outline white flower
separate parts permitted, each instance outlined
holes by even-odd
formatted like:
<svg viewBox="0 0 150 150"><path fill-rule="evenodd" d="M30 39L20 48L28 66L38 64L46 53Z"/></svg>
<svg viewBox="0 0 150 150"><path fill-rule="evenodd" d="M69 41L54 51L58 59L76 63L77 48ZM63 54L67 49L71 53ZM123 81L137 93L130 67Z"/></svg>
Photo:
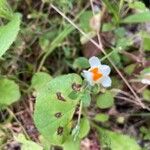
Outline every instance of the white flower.
<svg viewBox="0 0 150 150"><path fill-rule="evenodd" d="M97 57L94 56L89 59L89 63L91 67L89 70L84 70L83 73L84 78L88 81L91 86L93 86L95 84L102 84L103 87L110 87L112 82L110 77L109 76L111 70L109 66L107 65L102 65L100 61Z"/></svg>

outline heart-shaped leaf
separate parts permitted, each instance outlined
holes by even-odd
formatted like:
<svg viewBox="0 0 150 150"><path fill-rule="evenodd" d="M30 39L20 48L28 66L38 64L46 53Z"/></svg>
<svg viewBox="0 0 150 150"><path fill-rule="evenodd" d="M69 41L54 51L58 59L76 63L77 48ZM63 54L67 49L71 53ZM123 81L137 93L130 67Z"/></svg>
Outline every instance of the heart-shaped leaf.
<svg viewBox="0 0 150 150"><path fill-rule="evenodd" d="M35 123L38 129L43 136L44 137L52 143L52 144L59 145L65 142L66 138L70 135L71 123L72 118L76 108L76 106L79 100L80 96L80 90L82 82L82 80L79 75L74 74L71 74L62 76L55 78L46 84L45 85L40 93L38 94L35 109L34 117ZM76 97L73 97L73 99L70 98L71 93L75 93L76 91Z"/></svg>

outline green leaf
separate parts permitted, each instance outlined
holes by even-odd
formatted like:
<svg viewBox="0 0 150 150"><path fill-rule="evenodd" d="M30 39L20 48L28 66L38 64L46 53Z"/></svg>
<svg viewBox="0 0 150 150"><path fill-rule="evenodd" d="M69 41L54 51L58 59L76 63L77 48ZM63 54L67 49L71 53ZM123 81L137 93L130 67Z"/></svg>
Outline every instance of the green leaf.
<svg viewBox="0 0 150 150"><path fill-rule="evenodd" d="M36 103L35 108L34 118L36 126L45 139L47 139L51 144L58 145L63 144L66 140L66 138L70 135L70 131L72 127L71 124L72 118L80 98L80 87L82 83L82 79L78 75L74 74L67 74L69 75L64 75L53 79L49 82L43 86L42 91L38 94ZM76 99L72 99L68 96L74 91L79 94L78 95Z"/></svg>
<svg viewBox="0 0 150 150"><path fill-rule="evenodd" d="M83 92L83 95L81 97L81 101L83 102L83 106L87 107L90 106L91 101L91 97L90 92L86 90L87 91Z"/></svg>
<svg viewBox="0 0 150 150"><path fill-rule="evenodd" d="M11 45L15 40L20 29L21 19L21 18L20 14L16 13L16 15L15 13L12 19L12 21L10 21L7 25L3 26L0 27L0 57L8 50Z"/></svg>
<svg viewBox="0 0 150 150"><path fill-rule="evenodd" d="M126 50L127 48L133 44L133 43L132 39L128 38L123 38L125 37L121 38L121 36L119 40L118 38L116 45L117 43L116 48L117 49L120 51Z"/></svg>
<svg viewBox="0 0 150 150"><path fill-rule="evenodd" d="M7 0L0 0L0 17L10 20L13 16L13 12L10 7L8 3L7 4Z"/></svg>
<svg viewBox="0 0 150 150"><path fill-rule="evenodd" d="M143 126L140 128L141 133L143 134L144 140L150 140L150 128L147 128Z"/></svg>
<svg viewBox="0 0 150 150"><path fill-rule="evenodd" d="M41 146L34 142L30 140L27 140L23 134L19 134L16 138L17 142L19 142L21 145L21 150L43 150L43 148Z"/></svg>
<svg viewBox="0 0 150 150"><path fill-rule="evenodd" d="M113 53L112 52L110 58L112 59L116 66L121 67L122 65L120 54L119 54L117 49L115 49L114 48Z"/></svg>
<svg viewBox="0 0 150 150"><path fill-rule="evenodd" d="M150 37L149 33L142 31L140 32L140 36L141 36L143 41L143 45L144 51L150 51Z"/></svg>
<svg viewBox="0 0 150 150"><path fill-rule="evenodd" d="M97 106L102 109L109 108L113 106L114 104L114 99L112 93L110 91L106 91L105 93L98 96L97 97Z"/></svg>
<svg viewBox="0 0 150 150"><path fill-rule="evenodd" d="M108 121L109 117L107 114L104 114L100 113L102 114L97 114L94 118L95 121L104 122Z"/></svg>
<svg viewBox="0 0 150 150"><path fill-rule="evenodd" d="M80 121L80 128L78 137L81 139L88 135L88 134L90 130L90 123L88 119L86 118L82 118Z"/></svg>
<svg viewBox="0 0 150 150"><path fill-rule="evenodd" d="M45 56L44 57L46 58L60 45L64 40L74 29L71 25L66 25L63 30L62 29L59 33L58 31L58 35L54 38L52 42L49 42L49 45L47 39L45 42L45 46L44 44L43 48L46 48L44 52L45 52Z"/></svg>
<svg viewBox="0 0 150 150"><path fill-rule="evenodd" d="M121 27L120 27L116 29L115 28L114 32L117 37L117 38L121 38L125 37L126 32L125 28Z"/></svg>
<svg viewBox="0 0 150 150"><path fill-rule="evenodd" d="M18 85L13 81L5 78L0 78L0 106L6 106L11 104L17 101L17 99L18 101L20 97L20 93Z"/></svg>
<svg viewBox="0 0 150 150"><path fill-rule="evenodd" d="M146 74L150 74L150 67L146 67L148 68L143 68L145 69L141 71L141 74L144 74L142 75Z"/></svg>
<svg viewBox="0 0 150 150"><path fill-rule="evenodd" d="M143 96L144 100L150 102L150 90L149 89L145 89L142 94L143 94Z"/></svg>
<svg viewBox="0 0 150 150"><path fill-rule="evenodd" d="M140 23L149 22L150 20L150 11L147 11L143 12L131 15L127 17L122 20L122 23Z"/></svg>
<svg viewBox="0 0 150 150"><path fill-rule="evenodd" d="M80 17L80 26L84 32L90 32L91 30L90 23L89 25L90 19L91 19L93 15L92 11L85 11Z"/></svg>
<svg viewBox="0 0 150 150"><path fill-rule="evenodd" d="M104 23L102 26L102 32L106 32L111 31L115 29L115 26L111 23Z"/></svg>
<svg viewBox="0 0 150 150"><path fill-rule="evenodd" d="M89 68L90 66L87 58L83 57L80 57L76 59L75 60L73 64L73 66L76 70L76 68L83 69Z"/></svg>
<svg viewBox="0 0 150 150"><path fill-rule="evenodd" d="M54 38L58 36L57 35L61 34L60 33L58 29L57 30L52 32L48 32L40 36L39 41L40 46L43 52L47 52L50 48L50 45L53 39L56 39Z"/></svg>
<svg viewBox="0 0 150 150"><path fill-rule="evenodd" d="M136 65L137 64L131 64L127 66L124 68L125 73L129 75L132 75L135 69Z"/></svg>
<svg viewBox="0 0 150 150"><path fill-rule="evenodd" d="M129 137L129 136L114 132L101 128L96 127L98 128L97 129L99 133L100 141L102 148L102 149L106 148L110 148L112 150L141 150L140 146L137 143L133 138Z"/></svg>
<svg viewBox="0 0 150 150"><path fill-rule="evenodd" d="M113 16L117 24L119 21L119 12L118 14L119 10L119 6L114 2L109 0L103 0L103 1L106 6L108 11L113 14Z"/></svg>
<svg viewBox="0 0 150 150"><path fill-rule="evenodd" d="M74 139L70 136L63 145L63 150L80 150L80 141L78 138L75 142Z"/></svg>
<svg viewBox="0 0 150 150"><path fill-rule="evenodd" d="M46 83L47 84L52 78L50 75L44 72L37 72L37 74L36 72L32 78L31 85L32 89L33 87L36 91L40 92L43 87L43 85L44 87Z"/></svg>
<svg viewBox="0 0 150 150"><path fill-rule="evenodd" d="M129 7L133 9L140 10L146 11L145 10L147 9L144 3L136 1L134 2L129 4Z"/></svg>
<svg viewBox="0 0 150 150"><path fill-rule="evenodd" d="M145 51L150 51L150 35L149 37L145 37L143 40L143 46Z"/></svg>

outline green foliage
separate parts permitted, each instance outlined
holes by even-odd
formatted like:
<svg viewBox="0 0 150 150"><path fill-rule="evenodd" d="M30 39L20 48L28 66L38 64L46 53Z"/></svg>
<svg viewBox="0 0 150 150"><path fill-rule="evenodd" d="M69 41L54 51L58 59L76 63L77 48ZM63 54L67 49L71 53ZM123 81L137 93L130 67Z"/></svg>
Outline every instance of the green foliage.
<svg viewBox="0 0 150 150"><path fill-rule="evenodd" d="M125 73L129 75L132 75L133 71L134 72L136 65L137 64L132 64L128 65L128 66L124 68Z"/></svg>
<svg viewBox="0 0 150 150"><path fill-rule="evenodd" d="M91 96L89 91L87 90L85 90L82 95L81 98L82 103L83 101L83 106L87 107L90 106L91 100Z"/></svg>
<svg viewBox="0 0 150 150"><path fill-rule="evenodd" d="M40 46L43 52L47 52L50 48L50 44L53 39L57 36L58 32L58 30L54 31L56 32L48 32L44 34L41 36L40 35L39 42Z"/></svg>
<svg viewBox="0 0 150 150"><path fill-rule="evenodd" d="M140 23L149 22L150 20L150 11L146 11L144 12L138 13L131 15L128 16L122 20L122 23L128 23L126 24L133 23Z"/></svg>
<svg viewBox="0 0 150 150"><path fill-rule="evenodd" d="M126 31L125 28L121 27L117 27L119 28L115 29L114 34L115 32L115 36L119 39L125 36Z"/></svg>
<svg viewBox="0 0 150 150"><path fill-rule="evenodd" d="M122 66L120 54L118 53L118 49L113 49L113 53L112 51L110 58L113 60L114 64L118 67L121 67Z"/></svg>
<svg viewBox="0 0 150 150"><path fill-rule="evenodd" d="M143 47L145 51L150 51L150 38L149 34L145 32L141 32L141 34L140 34L143 40Z"/></svg>
<svg viewBox="0 0 150 150"><path fill-rule="evenodd" d="M81 77L75 74L69 74L67 75L66 75L55 78L48 83L44 86L42 91L37 97L34 116L35 123L38 129L43 136L51 143L57 145L61 144L65 142L67 137L70 135L70 131L72 126L71 123L72 118L80 98L80 86L82 83ZM77 95L76 99L71 99L70 97L70 93L75 92L78 94Z"/></svg>
<svg viewBox="0 0 150 150"><path fill-rule="evenodd" d="M7 25L3 26L0 27L0 57L8 50L11 45L15 40L18 33L20 29L21 18L20 14L16 13L12 18L12 19Z"/></svg>
<svg viewBox="0 0 150 150"><path fill-rule="evenodd" d="M31 84L32 82L31 87L33 88L37 91L40 92L42 89L52 78L50 75L44 72L39 72L35 73L33 77L32 78Z"/></svg>
<svg viewBox="0 0 150 150"><path fill-rule="evenodd" d="M35 109L34 114L34 122L40 134L39 144L26 139L24 135L20 134L16 137L11 133L16 140L21 145L21 149L26 150L36 149L43 150L55 149L55 145L61 146L65 150L79 150L82 139L95 134L91 132L95 126L95 121L98 125L96 134L100 141L99 145L100 149L123 150L140 150L140 148L135 140L128 136L116 132L118 125L126 125L130 124L130 115L127 115L129 119L126 119L126 115L115 116L114 132L104 129L98 126L104 125L108 126L112 124L112 118L109 119L109 111L100 109L108 109L114 106L114 96L120 91L123 97L132 99L132 93L128 92L123 81L118 77L117 72L112 69L110 76L112 80L112 90L106 90L99 85L91 86L84 82L78 74L72 74L64 75L54 78L45 72L38 72L42 70L50 72L54 75L73 72L77 71L80 75L82 69L88 69L90 66L87 58L81 56L86 55L91 55L97 51L96 55L102 57L102 61L109 57L114 64L115 68L119 68L123 76L131 76L129 83L133 89L143 100L143 104L148 105L150 101L150 92L147 87L139 95L136 89L132 83L137 76L132 76L137 65L137 75L140 68L147 65L148 61L143 57L149 53L150 47L150 37L148 33L140 30L147 27L144 23L150 21L150 12L141 1L129 0L102 0L103 4L94 3L94 11L99 13L104 12L102 15L102 21L100 33L102 45L106 51L106 56L99 52L92 44L92 42L86 42L90 39L98 43L96 30L92 29L92 21L99 21L99 16L94 20L92 9L88 6L91 4L81 0L77 1L73 0L60 0L56 1L52 0L43 0L37 4L29 0L24 1L18 0L9 2L14 5L11 9L6 0L0 0L0 55L0 59L14 42L20 29L21 19L21 15L12 11L20 9L24 16L23 23L23 27L21 30L21 36L12 49L12 53L9 53L0 61L5 65L0 68L0 73L16 79L20 85L23 98L30 95L31 89L35 89L36 98L36 102L31 103ZM19 99L21 95L19 90L19 86L13 81L6 78L0 78L0 108L11 104ZM8 143L7 138L7 134L1 130L1 120L9 123L4 128L10 127L11 122L8 120L17 119L13 113L7 109L6 112L11 112L7 119L0 114L0 147ZM140 55L143 65L131 64L127 56L122 52L128 49L128 53L132 53L141 48L144 50ZM138 137L141 141L150 139L149 127L144 127L140 129L140 134ZM142 79L149 79L150 68L145 68L139 76L139 82ZM142 39L140 45L136 44L136 37L127 38L128 32L131 33L133 28L135 35L140 35ZM81 36L80 42L78 39L81 34L80 28L85 32L87 36ZM69 16L68 20L71 24L65 23L66 19L64 15ZM132 107L126 105L123 109L127 107L132 113ZM27 85L32 74L31 86ZM20 108L14 112L20 115ZM139 110L138 116L142 114L142 109ZM147 120L144 120L144 126L147 125ZM121 105L117 105L116 112L119 106L122 111ZM141 107L135 102L136 108ZM78 23L78 28L72 23ZM83 44L83 51L81 51L81 44ZM61 61L66 62L67 65L61 63ZM143 23L140 25L133 23ZM68 37L73 32L73 36ZM54 9L53 4L57 8ZM130 104L130 101L125 102ZM58 10L62 11L61 14ZM132 11L134 14L130 14ZM116 97L119 98L118 94Z"/></svg>
<svg viewBox="0 0 150 150"><path fill-rule="evenodd" d="M7 0L0 0L0 17L3 18L10 20L13 16L13 13L10 7L7 2Z"/></svg>
<svg viewBox="0 0 150 150"><path fill-rule="evenodd" d="M115 26L111 23L104 23L102 27L102 31L105 32L111 31L115 29Z"/></svg>
<svg viewBox="0 0 150 150"><path fill-rule="evenodd" d="M100 122L104 122L108 121L109 117L107 114L99 113L101 114L97 114L94 118L94 120Z"/></svg>
<svg viewBox="0 0 150 150"><path fill-rule="evenodd" d="M145 89L142 94L145 101L146 101L150 102L150 90L149 89Z"/></svg>
<svg viewBox="0 0 150 150"><path fill-rule="evenodd" d="M99 133L100 141L103 149L106 148L110 148L112 150L141 150L141 149L137 143L133 138L129 137L129 136L114 132L101 128L97 128L97 129Z"/></svg>
<svg viewBox="0 0 150 150"><path fill-rule="evenodd" d="M89 32L91 31L90 22L90 20L92 17L93 16L92 11L85 11L80 17L80 26L83 30L83 31L88 33Z"/></svg>
<svg viewBox="0 0 150 150"><path fill-rule="evenodd" d="M86 33L89 38L92 38L96 36L96 32L94 32L92 28L90 26L90 20L91 20L93 15L92 11L84 11L84 12L80 17L80 21L79 19L80 23L80 26L82 30ZM88 42L90 40L88 39L83 34L80 39L81 43L84 44Z"/></svg>
<svg viewBox="0 0 150 150"><path fill-rule="evenodd" d="M20 143L21 145L21 150L43 150L43 148L41 146L34 142L30 140L27 140L23 134L19 134L16 138L16 141Z"/></svg>
<svg viewBox="0 0 150 150"><path fill-rule="evenodd" d="M114 104L114 99L112 93L110 91L106 91L106 92L98 96L97 95L96 101L97 99L97 106L102 109L104 109L112 107Z"/></svg>
<svg viewBox="0 0 150 150"><path fill-rule="evenodd" d="M112 79L112 87L115 88L122 89L123 85L122 82L123 84L122 80L120 80L116 77L114 76L110 79Z"/></svg>
<svg viewBox="0 0 150 150"><path fill-rule="evenodd" d="M83 57L80 57L76 59L75 60L73 64L73 67L76 68L81 69L85 69L90 67L89 63L87 58Z"/></svg>
<svg viewBox="0 0 150 150"><path fill-rule="evenodd" d="M79 139L81 139L87 136L90 130L90 123L88 119L86 118L82 118L80 121L80 125L79 136L78 134Z"/></svg>
<svg viewBox="0 0 150 150"><path fill-rule="evenodd" d="M149 75L150 71L150 67L146 67L148 68L144 68L141 72L141 74L147 74L148 73Z"/></svg>
<svg viewBox="0 0 150 150"><path fill-rule="evenodd" d="M61 30L54 40L50 43L49 44L47 47L46 55L47 54L48 55L53 52L54 49L68 36L74 29L72 26L68 25L66 25L63 30Z"/></svg>
<svg viewBox="0 0 150 150"><path fill-rule="evenodd" d="M80 140L78 139L74 141L72 137L70 136L67 140L63 145L63 150L80 150Z"/></svg>
<svg viewBox="0 0 150 150"><path fill-rule="evenodd" d="M13 81L5 78L0 78L0 96L1 94L0 99L0 107L9 105L17 101L17 99L18 101L20 97L20 93L18 85Z"/></svg>
<svg viewBox="0 0 150 150"><path fill-rule="evenodd" d="M137 1L132 2L134 3L129 3L129 8L136 9L137 10L141 10L145 11L147 9L144 3Z"/></svg>
<svg viewBox="0 0 150 150"><path fill-rule="evenodd" d="M142 134L142 136L143 136L145 140L150 140L150 129L145 127L141 127L140 130Z"/></svg>
<svg viewBox="0 0 150 150"><path fill-rule="evenodd" d="M119 8L117 4L113 1L105 0L102 1L104 2L106 6L108 11L113 14L114 19L115 21L115 23L119 23L120 17L119 12Z"/></svg>

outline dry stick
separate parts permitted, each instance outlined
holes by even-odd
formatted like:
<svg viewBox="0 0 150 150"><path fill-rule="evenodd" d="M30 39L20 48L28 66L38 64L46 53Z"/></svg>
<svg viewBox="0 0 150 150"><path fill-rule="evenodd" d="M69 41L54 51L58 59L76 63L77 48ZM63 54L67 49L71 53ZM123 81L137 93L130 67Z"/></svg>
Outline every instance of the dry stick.
<svg viewBox="0 0 150 150"><path fill-rule="evenodd" d="M138 102L134 101L133 100L126 97L119 96L115 96L115 97L126 101L137 105L137 106L141 106Z"/></svg>
<svg viewBox="0 0 150 150"><path fill-rule="evenodd" d="M13 113L11 109L7 108L7 110L9 113L16 121L20 126L22 129L22 130L24 133L27 139L30 140L30 138L28 134L25 129L21 123L17 118L14 113Z"/></svg>
<svg viewBox="0 0 150 150"><path fill-rule="evenodd" d="M43 57L38 67L37 72L41 70L41 68L43 65L46 59L49 54L47 52ZM90 5L86 5L82 10L76 17L73 21L76 21L80 16L89 6ZM50 5L52 8L51 4Z"/></svg>
<svg viewBox="0 0 150 150"><path fill-rule="evenodd" d="M137 101L141 106L141 107L145 109L146 107L141 101L137 94L136 93L125 78L124 77L122 74L113 62L108 56L108 59L117 72L120 76L131 91L135 97ZM97 35L100 49L104 54L104 55L108 55L107 54L104 49L102 44L101 39L99 32L100 31L97 31ZM92 9L93 15L95 15L94 9L93 2L94 1L90 0L91 5Z"/></svg>
<svg viewBox="0 0 150 150"><path fill-rule="evenodd" d="M103 45L102 47L100 36L99 37L100 42L99 44L92 39L88 37L89 36L85 33L73 22L63 13L57 8L52 4L51 3L51 7L56 11L65 19L72 25L84 36L91 42L99 49L100 49L106 57L107 54L103 48ZM122 74L115 65L113 61L108 57L109 58L107 58L112 65L116 71L120 76L128 87L132 93L135 97L137 101L143 109L147 109L150 110L150 109L145 106L140 100L140 99L136 93L132 88L128 82Z"/></svg>

